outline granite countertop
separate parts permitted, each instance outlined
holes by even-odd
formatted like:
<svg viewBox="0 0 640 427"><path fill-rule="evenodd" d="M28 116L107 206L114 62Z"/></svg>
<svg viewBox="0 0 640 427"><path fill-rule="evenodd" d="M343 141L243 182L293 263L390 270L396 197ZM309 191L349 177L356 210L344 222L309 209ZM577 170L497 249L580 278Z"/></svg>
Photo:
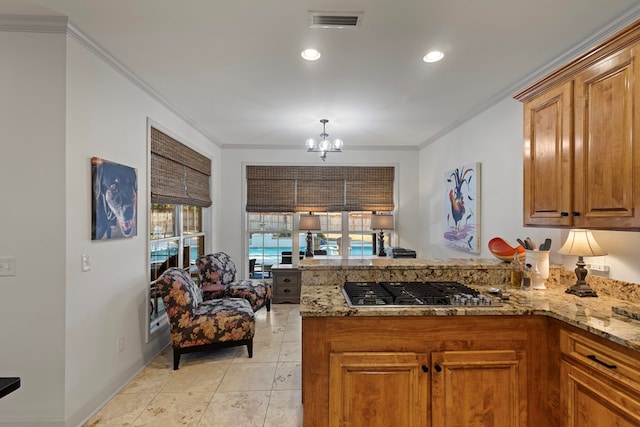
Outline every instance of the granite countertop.
<svg viewBox="0 0 640 427"><path fill-rule="evenodd" d="M368 269L372 268L383 269L422 269L426 267L435 268L442 268L449 269L453 266L462 267L507 268L509 264L495 259L463 258L434 259L398 258L390 258L374 256L368 256L361 258L340 258L332 257L316 256L312 258L305 258L299 262L298 268L302 270L315 270L356 269Z"/></svg>
<svg viewBox="0 0 640 427"><path fill-rule="evenodd" d="M309 269L305 277L304 269L301 291L300 312L302 317L369 316L444 316L467 315L540 315L552 317L632 349L640 351L640 304L634 303L637 299L626 300L605 294L598 288L598 298L587 297L583 298L565 293L565 289L573 283L567 281L567 277L554 273L547 284L547 290L509 290L509 300L503 300L487 291L493 287L506 288L504 277L505 265L500 263L480 264L474 261L456 260L452 267L451 260L441 265L453 271L462 268L474 266L485 273L489 269L489 277L495 273L497 282L462 281L487 296L500 300L501 306L483 307L373 307L362 308L348 307L341 289L343 276L356 272L351 270L366 266L378 275L384 274L385 268L410 270L402 274L414 275L410 267L428 268L431 274L438 269L438 263L431 260L425 264L425 260L394 260L380 259L375 261L375 265L367 264L371 260L336 260L332 267L328 261L320 260L308 262L304 265ZM324 268L333 269L324 277L335 281L318 283ZM342 275L336 270L336 266L345 266ZM484 279L488 276L483 274L477 277Z"/></svg>

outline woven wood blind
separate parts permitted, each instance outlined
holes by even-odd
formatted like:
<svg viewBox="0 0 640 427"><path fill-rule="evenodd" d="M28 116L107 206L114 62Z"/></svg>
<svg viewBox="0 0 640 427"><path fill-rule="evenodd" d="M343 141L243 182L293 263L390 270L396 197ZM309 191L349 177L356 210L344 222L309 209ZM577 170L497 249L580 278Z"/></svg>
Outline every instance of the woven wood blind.
<svg viewBox="0 0 640 427"><path fill-rule="evenodd" d="M209 159L184 145L160 131L152 127L151 132L151 203L192 205L202 207L207 207L211 205L209 181L211 173L211 163Z"/></svg>
<svg viewBox="0 0 640 427"><path fill-rule="evenodd" d="M251 212L315 212L358 211L390 211L394 209L393 195L394 167L282 166L247 166L246 174L247 182L247 200L246 211Z"/></svg>

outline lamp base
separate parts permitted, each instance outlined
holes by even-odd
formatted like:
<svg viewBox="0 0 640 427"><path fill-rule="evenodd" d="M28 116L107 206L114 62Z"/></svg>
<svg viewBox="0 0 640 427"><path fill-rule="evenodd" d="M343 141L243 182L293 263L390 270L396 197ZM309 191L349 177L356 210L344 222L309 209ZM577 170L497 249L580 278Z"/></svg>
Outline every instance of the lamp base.
<svg viewBox="0 0 640 427"><path fill-rule="evenodd" d="M306 239L307 248L306 249L305 256L306 258L313 257L312 242L312 233L309 231L308 231Z"/></svg>
<svg viewBox="0 0 640 427"><path fill-rule="evenodd" d="M379 234L378 243L379 248L378 249L378 256L381 257L386 257L386 253L384 245L384 234L382 230L381 230Z"/></svg>
<svg viewBox="0 0 640 427"><path fill-rule="evenodd" d="M581 297L597 297L597 293L587 285L582 286L582 285L577 284L570 287L565 290L566 293L575 295Z"/></svg>
<svg viewBox="0 0 640 427"><path fill-rule="evenodd" d="M589 271L585 268L585 264L583 260L583 256L579 256L576 266L575 272L577 279L576 283L572 286L565 290L566 293L573 294L580 297L597 297L597 293L589 287L585 280L585 279Z"/></svg>

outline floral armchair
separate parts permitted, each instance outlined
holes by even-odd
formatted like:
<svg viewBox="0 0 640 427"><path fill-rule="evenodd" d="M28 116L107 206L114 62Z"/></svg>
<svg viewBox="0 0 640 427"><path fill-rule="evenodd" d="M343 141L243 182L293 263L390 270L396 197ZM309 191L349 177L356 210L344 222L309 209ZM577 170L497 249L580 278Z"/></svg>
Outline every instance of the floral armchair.
<svg viewBox="0 0 640 427"><path fill-rule="evenodd" d="M167 269L155 282L156 288L163 300L170 326L173 350L174 370L178 369L181 354L230 346L247 345L249 359L252 357L255 328L255 316L251 306L245 298L227 298L203 300L201 290L186 271L176 267Z"/></svg>
<svg viewBox="0 0 640 427"><path fill-rule="evenodd" d="M201 282L204 299L227 297L244 298L249 301L254 312L265 306L269 312L271 310L272 286L270 282L258 279L246 279L236 280L236 267L234 262L229 255L224 252L219 252L206 255L197 259L196 264Z"/></svg>

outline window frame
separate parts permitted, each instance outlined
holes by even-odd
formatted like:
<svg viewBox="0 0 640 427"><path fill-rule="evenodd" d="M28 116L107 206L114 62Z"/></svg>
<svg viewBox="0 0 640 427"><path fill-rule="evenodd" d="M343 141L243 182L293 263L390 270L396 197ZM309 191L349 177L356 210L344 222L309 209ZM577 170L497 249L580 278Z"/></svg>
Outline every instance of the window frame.
<svg viewBox="0 0 640 427"><path fill-rule="evenodd" d="M186 267L184 250L187 246L191 252L191 244L187 244L189 240L196 238L199 242L196 258L205 254L208 233L204 229L204 216L206 208L196 206L176 204L155 204L151 203L148 211L149 219L148 250L149 292L150 303L147 309L147 319L149 319L149 336L151 340L159 331L168 326L167 320L163 310L157 311L161 304L157 296L153 295L154 289L153 284L163 271L158 271L164 261L175 255L177 256L176 265L168 265L167 268L176 267L185 269L188 267L191 274L198 274L195 270L195 261L189 254ZM153 217L153 208L158 205L167 206L172 206L171 212L173 228L168 237L153 238L156 233ZM185 208L194 208L199 211L200 231L190 232L185 229ZM167 243L167 257L160 263L154 260L153 250ZM176 247L176 253L171 253L170 248L172 242ZM154 317L152 317L152 304L154 308Z"/></svg>
<svg viewBox="0 0 640 427"><path fill-rule="evenodd" d="M152 128L166 135L201 157L204 162L208 161L211 169L211 159L199 150L183 142L169 131L151 119L147 117L147 175L146 179L147 191L146 206L148 230L146 238L147 242L146 253L146 282L144 292L149 303L145 307L146 318L149 322L145 341L149 343L169 328L167 316L163 315L151 319L151 310L150 306L152 295L151 263L152 235L151 215L152 203L151 185L152 171ZM183 235L182 219L178 220L174 226L182 236L178 243L178 257L179 265L182 265L184 240L195 237L202 238L201 249L204 255L209 252L213 237L212 220L213 211L211 201L207 205L206 201L197 200L201 206L191 205L200 208L201 232ZM209 200L212 192L211 180L212 170L208 170L209 187ZM182 204L174 203L175 208L180 210L179 218L182 218ZM168 239L175 240L176 236Z"/></svg>

